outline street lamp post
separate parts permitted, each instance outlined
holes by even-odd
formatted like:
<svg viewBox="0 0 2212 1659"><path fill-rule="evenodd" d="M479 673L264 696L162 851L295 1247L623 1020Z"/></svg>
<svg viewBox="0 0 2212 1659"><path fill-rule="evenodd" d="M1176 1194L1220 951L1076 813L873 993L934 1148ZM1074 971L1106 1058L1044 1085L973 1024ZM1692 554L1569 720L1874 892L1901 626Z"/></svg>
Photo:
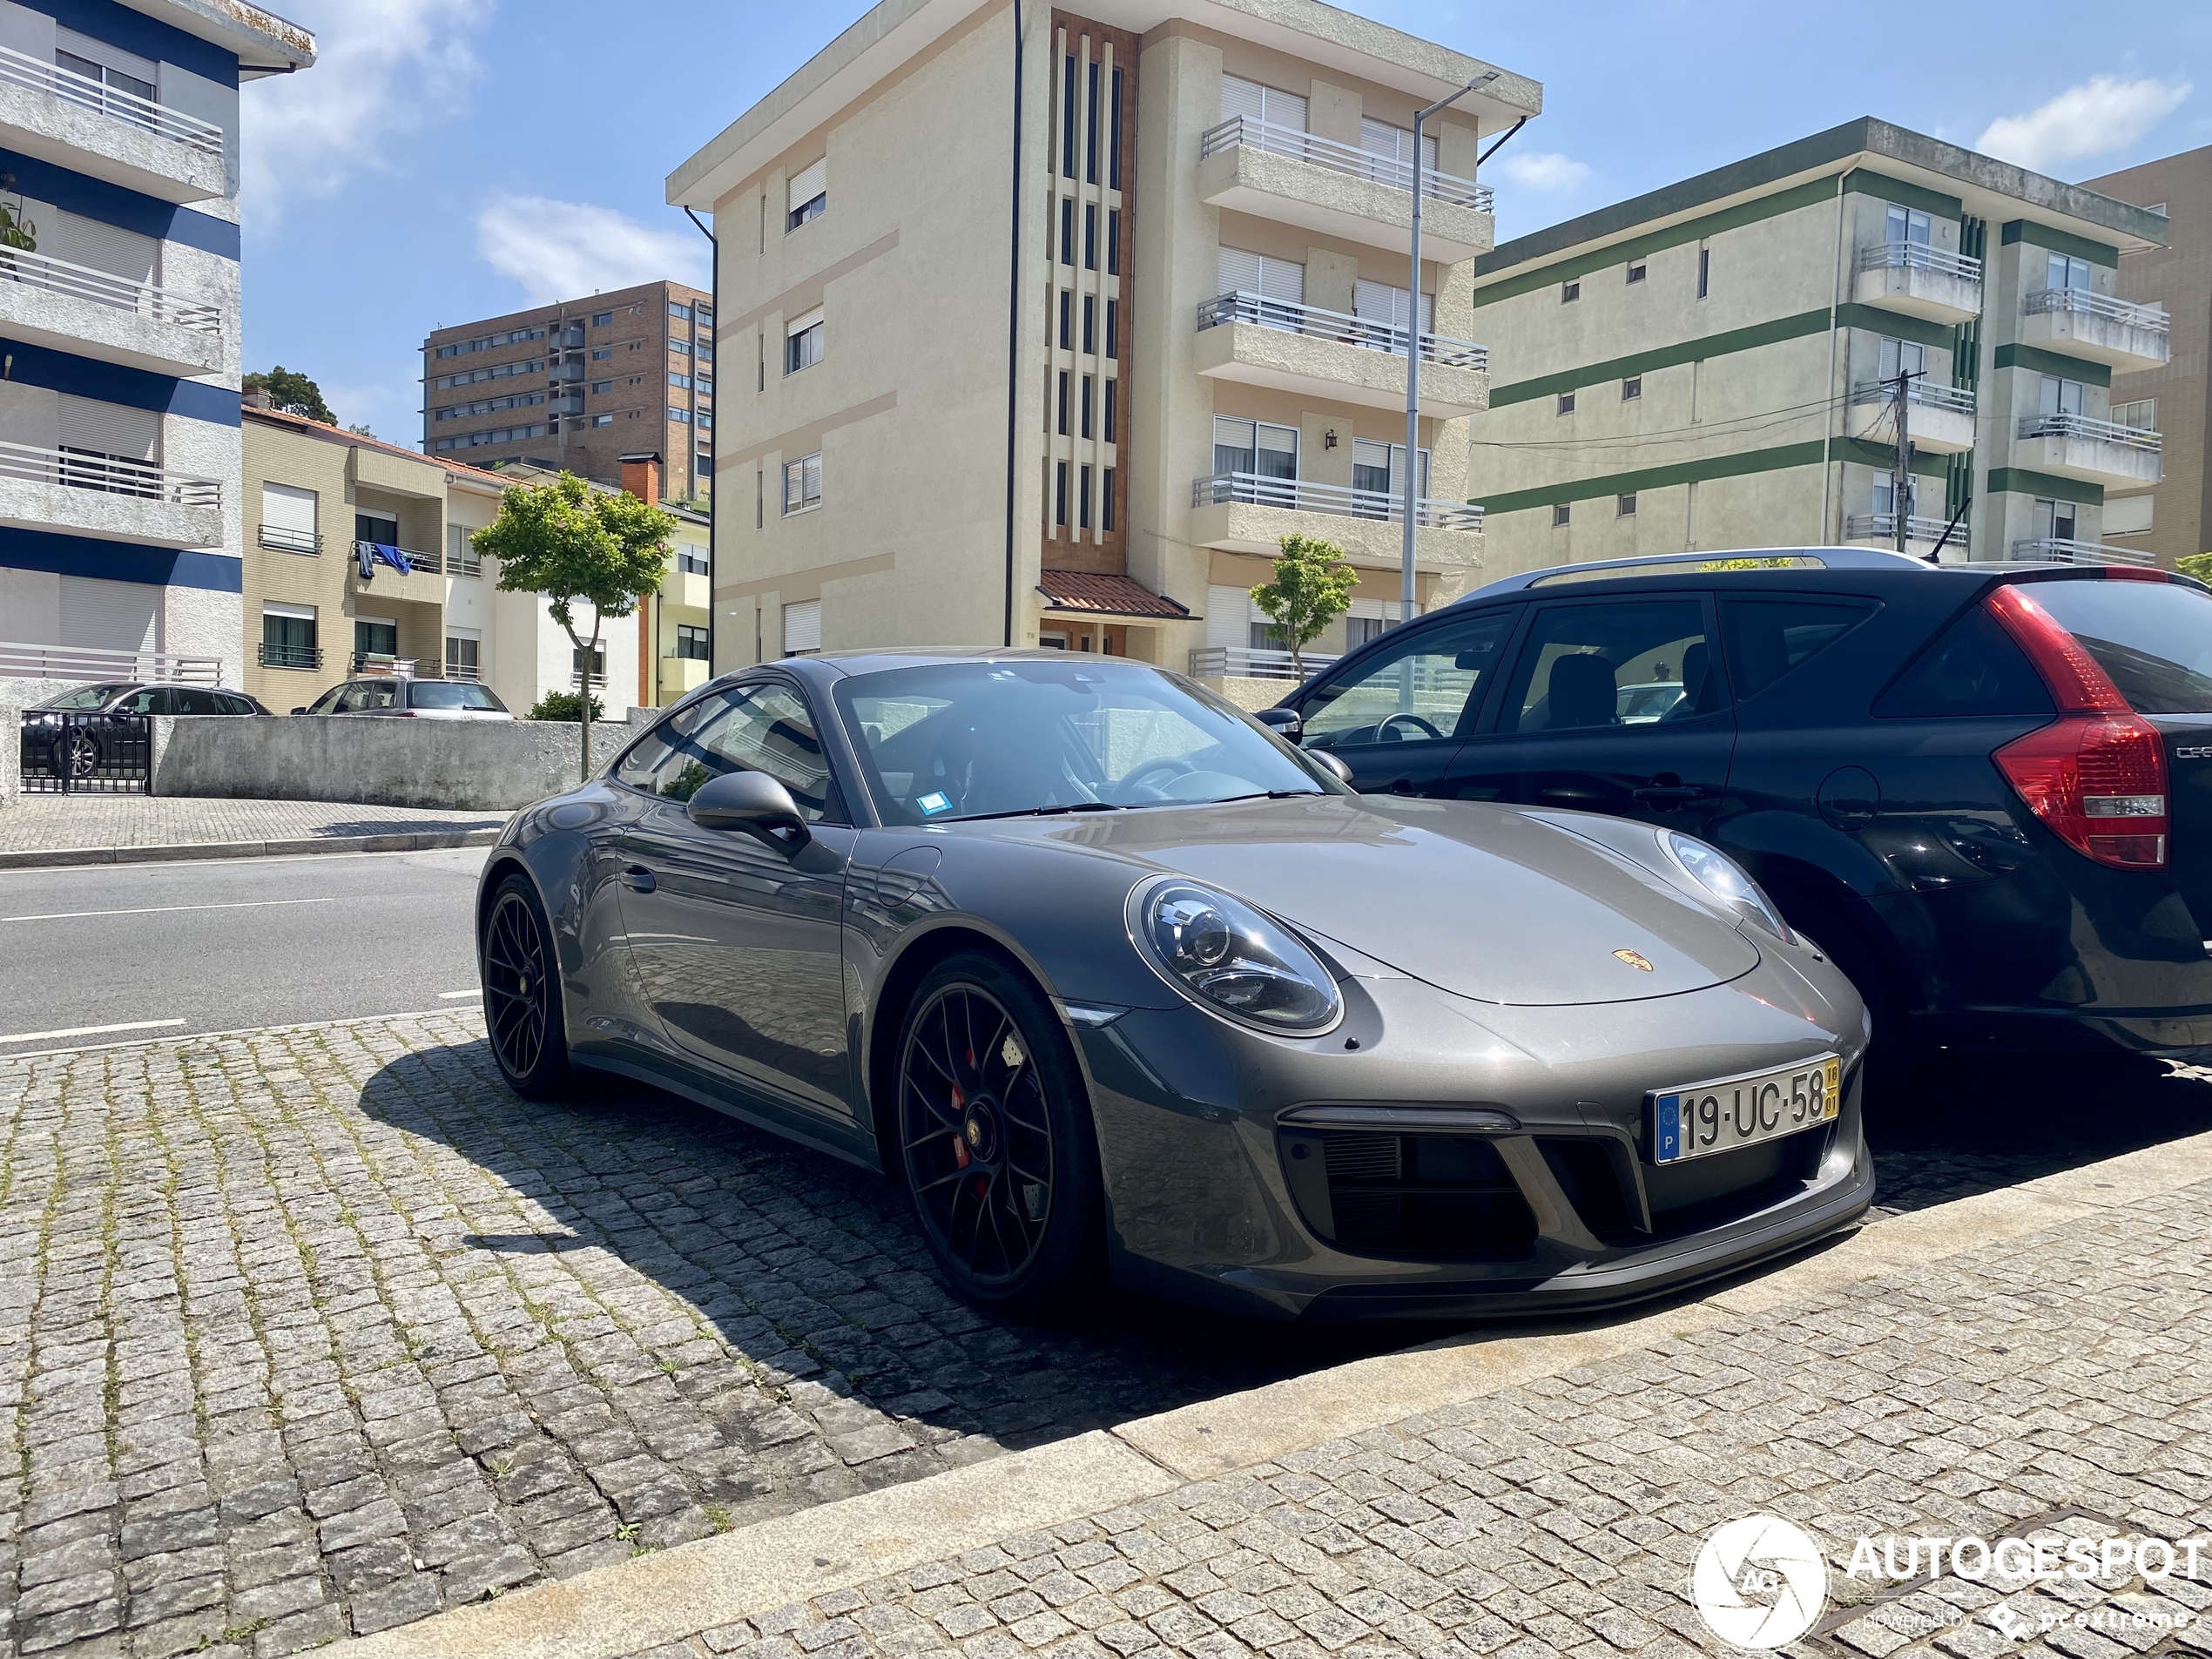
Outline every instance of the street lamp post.
<svg viewBox="0 0 2212 1659"><path fill-rule="evenodd" d="M1422 211L1422 125L1427 118L1501 74L1494 68L1477 76L1454 92L1415 113L1413 130L1413 196L1406 341L1406 432L1401 555L1401 625L1412 620L1415 604L1415 533L1418 486L1419 352Z"/></svg>

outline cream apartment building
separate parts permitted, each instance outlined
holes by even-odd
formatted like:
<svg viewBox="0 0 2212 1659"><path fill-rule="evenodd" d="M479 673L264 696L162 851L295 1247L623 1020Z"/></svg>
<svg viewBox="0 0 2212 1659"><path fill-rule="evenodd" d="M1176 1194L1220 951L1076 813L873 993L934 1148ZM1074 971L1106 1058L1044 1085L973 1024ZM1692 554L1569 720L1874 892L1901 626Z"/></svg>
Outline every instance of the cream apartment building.
<svg viewBox="0 0 2212 1659"><path fill-rule="evenodd" d="M1487 370L1473 324L1474 260L1492 243L1488 190L1475 181L1480 148L1541 105L1537 84L1502 71L1426 127L1422 273L1409 284L1413 113L1488 71L1479 60L1311 0L1099 0L1081 13L1025 6L1018 87L1015 8L994 0L885 0L670 177L669 200L714 215L722 388L716 448L715 667L812 650L884 644L1061 644L1224 676L1269 669L1247 596L1290 531L1339 543L1363 572L1353 618L1312 649L1321 656L1379 627L1399 597L1406 337L1417 334L1423 359L1417 550L1420 603L1448 600L1480 579L1482 516L1467 506L1467 429L1486 399Z"/></svg>
<svg viewBox="0 0 2212 1659"><path fill-rule="evenodd" d="M2119 295L2121 260L2163 246L2167 221L2159 214L1871 118L1863 118L1503 245L1476 261L1473 328L1491 347L1490 409L1475 422L1470 495L1481 503L1492 573L1646 553L1804 544L1894 545L1898 424L1895 377L1913 374L1905 412L1908 550L1953 557L2146 563L2105 523L2105 498L2158 482L2161 435L2112 393L2115 375L2165 364L2171 351L2169 318L2156 299Z"/></svg>

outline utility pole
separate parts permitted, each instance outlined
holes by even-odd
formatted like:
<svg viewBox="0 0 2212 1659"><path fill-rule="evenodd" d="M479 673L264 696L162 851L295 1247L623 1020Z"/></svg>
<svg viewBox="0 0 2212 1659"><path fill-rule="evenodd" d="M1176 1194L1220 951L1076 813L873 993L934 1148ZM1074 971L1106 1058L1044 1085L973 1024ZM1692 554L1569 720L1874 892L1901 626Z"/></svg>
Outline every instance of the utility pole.
<svg viewBox="0 0 2212 1659"><path fill-rule="evenodd" d="M1902 555L1908 552L1910 514L1911 448L1909 436L1909 395L1912 381L1922 376L1924 370L1902 371L1894 378L1895 397L1896 444L1892 481L1893 525L1895 550Z"/></svg>
<svg viewBox="0 0 2212 1659"><path fill-rule="evenodd" d="M1419 352L1422 211L1422 127L1426 119L1477 88L1500 78L1501 72L1494 69L1477 76L1447 97L1416 112L1413 127L1413 201L1410 239L1411 262L1406 347L1407 355L1406 475L1402 493L1401 593L1400 625L1413 619L1415 602L1415 539L1419 464Z"/></svg>

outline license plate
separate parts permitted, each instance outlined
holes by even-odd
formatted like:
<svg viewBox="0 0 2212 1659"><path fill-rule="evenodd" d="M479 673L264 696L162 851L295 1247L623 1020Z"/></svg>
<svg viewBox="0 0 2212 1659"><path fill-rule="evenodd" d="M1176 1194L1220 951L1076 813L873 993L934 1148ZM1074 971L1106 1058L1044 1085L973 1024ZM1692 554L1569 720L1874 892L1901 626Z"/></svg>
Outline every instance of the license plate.
<svg viewBox="0 0 2212 1659"><path fill-rule="evenodd" d="M1671 1163L1776 1139L1835 1119L1840 1106L1840 1060L1831 1054L1791 1067L1652 1092L1649 1096L1655 1163Z"/></svg>

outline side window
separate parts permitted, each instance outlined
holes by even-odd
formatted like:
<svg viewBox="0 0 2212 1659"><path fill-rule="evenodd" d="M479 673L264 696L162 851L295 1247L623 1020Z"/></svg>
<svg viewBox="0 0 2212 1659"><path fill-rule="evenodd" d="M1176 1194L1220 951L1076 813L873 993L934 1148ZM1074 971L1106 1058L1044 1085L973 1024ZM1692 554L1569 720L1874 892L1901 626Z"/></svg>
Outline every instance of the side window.
<svg viewBox="0 0 2212 1659"><path fill-rule="evenodd" d="M1876 701L1872 711L1877 718L1936 718L1969 716L2015 716L2048 718L2054 706L2036 671L2001 624L1978 604L1938 637Z"/></svg>
<svg viewBox="0 0 2212 1659"><path fill-rule="evenodd" d="M786 786L806 819L818 821L830 811L833 784L812 713L797 691L775 684L742 687L678 711L632 749L616 771L619 782L670 799L686 800L711 778L738 770L760 770Z"/></svg>
<svg viewBox="0 0 2212 1659"><path fill-rule="evenodd" d="M1718 677L1712 674L1703 605L1694 598L1555 605L1540 610L1514 669L1496 729L1501 734L1637 726L1677 721L1712 711L1722 705Z"/></svg>
<svg viewBox="0 0 2212 1659"><path fill-rule="evenodd" d="M307 709L308 714L325 715L341 711L345 695L350 688L343 684L327 691L314 701Z"/></svg>
<svg viewBox="0 0 2212 1659"><path fill-rule="evenodd" d="M1873 604L1839 599L1739 598L1722 601L1722 625L1730 674L1738 701L1751 698L1839 639L1873 613Z"/></svg>
<svg viewBox="0 0 2212 1659"><path fill-rule="evenodd" d="M1386 647L1339 677L1325 681L1300 705L1306 745L1333 750L1374 743L1464 736L1479 713L1488 678L1516 611L1509 609L1407 630L1395 648Z"/></svg>
<svg viewBox="0 0 2212 1659"><path fill-rule="evenodd" d="M172 711L164 691L155 687L138 691L118 705L114 711L136 715L151 714L166 714Z"/></svg>
<svg viewBox="0 0 2212 1659"><path fill-rule="evenodd" d="M195 688L176 689L170 693L176 702L175 712L183 715L211 715L226 712L219 698L213 692Z"/></svg>

